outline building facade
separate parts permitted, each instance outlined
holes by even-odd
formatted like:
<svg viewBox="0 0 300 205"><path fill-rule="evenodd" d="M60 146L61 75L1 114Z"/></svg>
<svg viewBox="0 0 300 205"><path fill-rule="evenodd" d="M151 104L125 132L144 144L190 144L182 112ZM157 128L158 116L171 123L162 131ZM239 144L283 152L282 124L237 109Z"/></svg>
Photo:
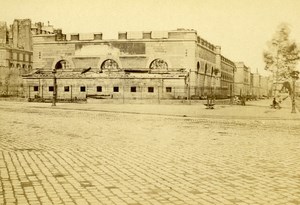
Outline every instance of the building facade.
<svg viewBox="0 0 300 205"><path fill-rule="evenodd" d="M269 91L263 89L262 76L250 72L250 68L242 62L235 63L221 54L221 46L216 46L199 36L195 30L181 29L166 31L119 32L118 39L104 40L102 33L84 34L74 34L66 35L62 33L62 29L55 29L52 25L39 22L32 24L30 19L17 19L8 27L6 22L0 22L0 63L1 68L0 79L0 87L1 95L12 95L16 94L30 98L35 97L49 99L53 97L54 83L53 69L56 71L55 78L57 78L57 98L62 99L84 99L91 97L129 98L133 99L144 98L181 99L200 99L209 97L224 98L229 98L235 95L260 96Z"/></svg>
<svg viewBox="0 0 300 205"><path fill-rule="evenodd" d="M251 89L250 84L251 86L251 81L250 68L245 65L244 62L237 62L235 63L236 67L236 71L234 77L234 95L239 96L250 96L251 94Z"/></svg>
<svg viewBox="0 0 300 205"><path fill-rule="evenodd" d="M32 46L31 25L31 21L28 19L20 19L18 20L14 20L13 24L8 27L6 22L0 22L0 96L23 96L23 86L22 75L32 71Z"/></svg>
<svg viewBox="0 0 300 205"><path fill-rule="evenodd" d="M234 96L234 77L236 72L236 68L235 63L228 59L223 56L221 56L221 73L220 78L221 76L220 92L221 92L223 97L230 97Z"/></svg>
<svg viewBox="0 0 300 205"><path fill-rule="evenodd" d="M198 36L195 30L178 29L173 31L131 32L119 32L117 40L102 40L102 33L86 34L71 34L67 40L61 32L33 35L33 65L37 72L24 76L24 81L28 89L25 95L38 96L44 98L52 98L54 84L52 71L56 70L57 86L57 99L85 98L89 96L119 98L125 97L130 98L156 98L179 99L198 98L209 95L230 96L233 89L233 77L235 66L230 60L221 55L221 48L210 43Z"/></svg>

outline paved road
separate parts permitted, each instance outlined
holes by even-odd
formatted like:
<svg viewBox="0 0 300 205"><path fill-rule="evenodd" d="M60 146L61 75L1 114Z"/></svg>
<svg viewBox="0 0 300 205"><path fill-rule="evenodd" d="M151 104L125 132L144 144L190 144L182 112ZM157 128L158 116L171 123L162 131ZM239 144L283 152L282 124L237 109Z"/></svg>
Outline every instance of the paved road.
<svg viewBox="0 0 300 205"><path fill-rule="evenodd" d="M181 113L176 117L177 111L173 109L174 115L155 115L117 112L114 106L109 113L109 105L103 106L107 112L95 109L97 105L89 106L85 104L85 110L78 110L78 105L65 104L53 109L45 104L37 104L0 102L0 204L101 204L126 204L130 205L155 204L234 204L238 205L249 204L286 204L291 205L300 204L300 127L298 118L281 120L276 117L272 119L259 117L255 120L255 114L248 120L246 113L243 117L219 118L223 112L227 113L231 109L240 112L244 109L253 114L264 107L255 106L222 108L214 110L215 113L204 119L200 116L182 117L184 112L180 110L180 106L175 106ZM118 109L127 109L128 105L117 105ZM184 107L187 113L193 113L188 108Z"/></svg>

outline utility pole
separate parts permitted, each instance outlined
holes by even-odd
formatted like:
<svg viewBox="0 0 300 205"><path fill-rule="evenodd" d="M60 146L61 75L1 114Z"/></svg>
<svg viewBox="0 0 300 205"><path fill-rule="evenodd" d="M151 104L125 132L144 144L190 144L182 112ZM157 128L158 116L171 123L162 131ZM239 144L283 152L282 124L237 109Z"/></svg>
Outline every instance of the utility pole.
<svg viewBox="0 0 300 205"><path fill-rule="evenodd" d="M53 74L53 97L52 106L56 106L56 102L57 92L57 84L56 73L56 69L54 68L52 72Z"/></svg>
<svg viewBox="0 0 300 205"><path fill-rule="evenodd" d="M296 109L295 96L295 83L297 79L298 81L299 77L299 71L292 71L290 75L291 75L292 79L292 93L291 98L292 96L292 109L291 113L296 113Z"/></svg>

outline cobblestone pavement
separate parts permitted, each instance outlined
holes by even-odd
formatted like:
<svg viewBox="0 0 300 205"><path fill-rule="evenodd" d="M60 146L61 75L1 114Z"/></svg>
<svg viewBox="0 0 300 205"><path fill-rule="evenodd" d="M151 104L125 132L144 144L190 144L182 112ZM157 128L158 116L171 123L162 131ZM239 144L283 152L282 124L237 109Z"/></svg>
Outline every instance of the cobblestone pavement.
<svg viewBox="0 0 300 205"><path fill-rule="evenodd" d="M56 109L44 105L33 107L23 103L0 102L0 204L46 204L79 204L125 204L129 205L150 204L234 204L238 205L251 204L266 204L291 205L300 204L300 131L299 120L228 119L164 116L76 110ZM257 109L253 105L253 113Z"/></svg>

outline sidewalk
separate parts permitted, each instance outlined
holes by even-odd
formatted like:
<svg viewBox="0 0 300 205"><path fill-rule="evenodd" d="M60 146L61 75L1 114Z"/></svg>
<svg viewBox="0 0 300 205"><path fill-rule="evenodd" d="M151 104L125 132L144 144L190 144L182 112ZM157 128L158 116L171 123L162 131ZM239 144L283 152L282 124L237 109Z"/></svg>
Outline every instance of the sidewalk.
<svg viewBox="0 0 300 205"><path fill-rule="evenodd" d="M11 107L22 104L22 107L27 108L34 108L57 109L76 110L89 111L108 112L130 114L136 114L159 115L181 117L211 118L232 119L238 118L239 119L261 119L300 120L299 112L295 113L291 113L291 101L289 98L281 103L282 109L271 109L270 106L272 100L247 101L246 106L236 105L215 105L215 109L208 109L202 104L182 105L174 104L170 105L162 104L116 104L82 103L57 103L57 107L52 107L50 103L38 103L16 102L1 101L0 105L9 103Z"/></svg>

